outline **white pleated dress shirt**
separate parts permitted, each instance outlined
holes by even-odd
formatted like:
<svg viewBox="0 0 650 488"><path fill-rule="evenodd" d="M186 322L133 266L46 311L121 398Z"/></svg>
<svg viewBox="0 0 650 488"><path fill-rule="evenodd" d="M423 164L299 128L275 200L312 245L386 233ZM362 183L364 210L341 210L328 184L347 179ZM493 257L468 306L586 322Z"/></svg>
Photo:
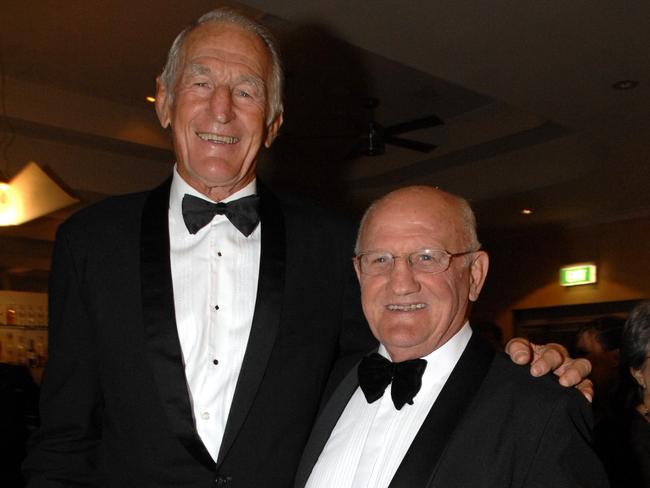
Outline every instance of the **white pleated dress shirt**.
<svg viewBox="0 0 650 488"><path fill-rule="evenodd" d="M217 459L251 328L257 290L261 248L261 224L246 238L222 215L216 215L210 223L193 235L188 232L182 217L182 199L186 193L208 200L184 181L178 174L175 166L171 186L169 212L170 252L176 320L196 428L211 457ZM254 180L249 185L227 198L224 202L255 194L257 185Z"/></svg>
<svg viewBox="0 0 650 488"><path fill-rule="evenodd" d="M461 330L442 346L425 357L427 364L422 380L422 387L415 397L413 405L405 404L400 411L394 407L391 396L391 384L387 388L383 396L372 404L367 402L360 388L355 391L334 428L308 480L307 488L385 488L389 485L411 444L470 339L472 332L467 322ZM384 347L380 346L379 353L385 357L389 357Z"/></svg>

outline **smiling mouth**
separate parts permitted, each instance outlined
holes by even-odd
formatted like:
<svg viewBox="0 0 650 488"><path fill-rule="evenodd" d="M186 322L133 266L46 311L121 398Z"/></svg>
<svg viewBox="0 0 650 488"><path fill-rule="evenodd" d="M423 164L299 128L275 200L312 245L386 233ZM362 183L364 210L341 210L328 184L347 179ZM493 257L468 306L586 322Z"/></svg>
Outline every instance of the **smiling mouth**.
<svg viewBox="0 0 650 488"><path fill-rule="evenodd" d="M423 303L416 303L412 304L403 305L393 304L389 304L386 308L390 311L406 311L404 312L419 310L425 308L426 305Z"/></svg>
<svg viewBox="0 0 650 488"><path fill-rule="evenodd" d="M211 142L219 144L234 144L239 142L239 138L232 136L221 135L212 133L198 133L197 131L196 135L200 138L205 141Z"/></svg>

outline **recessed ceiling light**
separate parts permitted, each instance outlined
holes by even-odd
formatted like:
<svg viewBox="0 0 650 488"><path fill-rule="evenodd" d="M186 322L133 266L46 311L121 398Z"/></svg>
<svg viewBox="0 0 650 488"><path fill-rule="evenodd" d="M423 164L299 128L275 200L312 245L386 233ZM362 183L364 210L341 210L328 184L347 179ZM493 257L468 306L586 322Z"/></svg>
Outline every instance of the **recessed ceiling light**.
<svg viewBox="0 0 650 488"><path fill-rule="evenodd" d="M525 208L521 210L521 213L524 215L531 215L533 212L533 210L526 208Z"/></svg>
<svg viewBox="0 0 650 488"><path fill-rule="evenodd" d="M636 88L639 84L639 82L635 80L622 80L617 82L612 85L613 88L619 90L628 90Z"/></svg>
<svg viewBox="0 0 650 488"><path fill-rule="evenodd" d="M155 97L151 96L147 96L146 99L148 102L153 103L156 101Z"/></svg>

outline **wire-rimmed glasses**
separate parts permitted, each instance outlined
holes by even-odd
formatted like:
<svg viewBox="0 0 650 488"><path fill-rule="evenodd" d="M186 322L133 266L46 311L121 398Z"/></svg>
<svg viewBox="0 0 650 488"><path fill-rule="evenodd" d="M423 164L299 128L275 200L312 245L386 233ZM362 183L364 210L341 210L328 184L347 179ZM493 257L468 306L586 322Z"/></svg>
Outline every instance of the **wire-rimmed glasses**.
<svg viewBox="0 0 650 488"><path fill-rule="evenodd" d="M371 250L359 252L354 258L357 262L361 273L373 276L387 274L391 272L394 266L396 259L404 258L412 271L434 274L443 272L448 269L453 258L458 257L476 252L479 250L472 250L455 253L451 253L445 250L439 249L422 249L407 254L396 256L387 251L381 250Z"/></svg>

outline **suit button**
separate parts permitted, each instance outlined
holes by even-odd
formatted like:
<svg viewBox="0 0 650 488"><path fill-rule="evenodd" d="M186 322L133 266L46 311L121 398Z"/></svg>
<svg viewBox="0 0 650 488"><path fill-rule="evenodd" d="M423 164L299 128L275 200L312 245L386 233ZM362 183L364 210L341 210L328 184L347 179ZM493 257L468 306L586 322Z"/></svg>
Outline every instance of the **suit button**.
<svg viewBox="0 0 650 488"><path fill-rule="evenodd" d="M229 485L232 478L229 476L218 476L215 480L214 486L218 488L224 488L228 486Z"/></svg>

